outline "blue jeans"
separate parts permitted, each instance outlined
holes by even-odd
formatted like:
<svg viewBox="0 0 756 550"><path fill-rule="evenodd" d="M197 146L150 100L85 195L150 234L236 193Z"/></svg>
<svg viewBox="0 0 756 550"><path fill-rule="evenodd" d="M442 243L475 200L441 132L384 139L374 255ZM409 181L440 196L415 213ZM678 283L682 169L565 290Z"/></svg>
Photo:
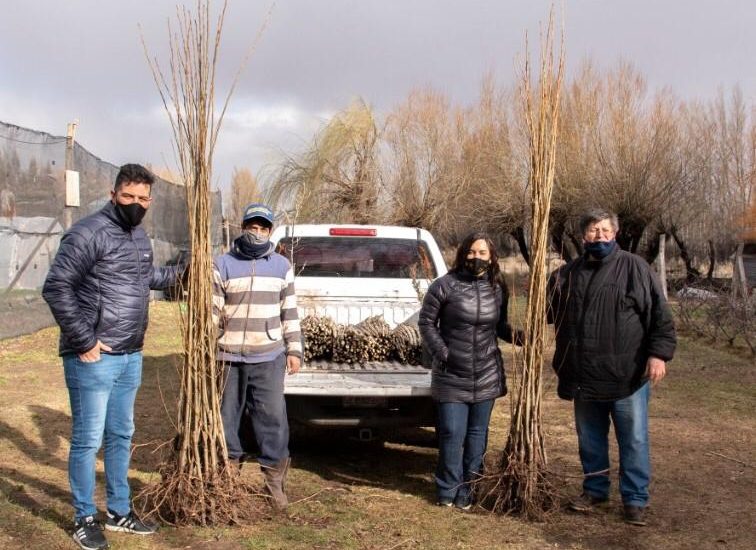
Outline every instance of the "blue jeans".
<svg viewBox="0 0 756 550"><path fill-rule="evenodd" d="M435 477L438 499L453 501L458 504L465 505L471 501L471 484L480 474L487 445L488 428L494 400L492 399L476 403L437 403L438 418L437 433L439 449L439 459Z"/></svg>
<svg viewBox="0 0 756 550"><path fill-rule="evenodd" d="M127 515L130 510L130 491L128 481L128 472L131 448L131 440L134 430L133 414L135 397L141 382L142 362L142 352L118 355L102 354L100 361L92 363L82 362L75 353L63 357L65 379L69 394L72 417L72 433L69 457L69 479L76 520L94 514L98 511L94 501L96 455L104 440L104 460L108 509L120 515Z"/></svg>
<svg viewBox="0 0 756 550"><path fill-rule="evenodd" d="M619 449L620 468L619 485L623 504L645 507L649 499L650 463L648 425L648 406L650 391L650 386L648 382L630 396L619 400L606 402L580 401L575 399L574 406L580 457L585 477L583 484L584 492L597 498L608 498L610 483L609 470L608 437L610 418L613 424Z"/></svg>
<svg viewBox="0 0 756 550"><path fill-rule="evenodd" d="M239 459L243 455L243 451L240 434L242 415L249 413L259 450L258 462L265 466L274 466L288 457L289 430L284 393L284 380L286 369L286 357L283 353L272 361L261 363L232 363L224 365L224 384L221 406L221 412L229 459Z"/></svg>

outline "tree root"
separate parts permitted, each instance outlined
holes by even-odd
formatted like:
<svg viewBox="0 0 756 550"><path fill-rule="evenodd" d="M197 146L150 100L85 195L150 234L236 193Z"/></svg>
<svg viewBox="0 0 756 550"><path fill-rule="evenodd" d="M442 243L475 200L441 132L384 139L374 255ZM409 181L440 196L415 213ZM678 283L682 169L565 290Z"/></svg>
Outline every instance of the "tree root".
<svg viewBox="0 0 756 550"><path fill-rule="evenodd" d="M165 462L157 469L162 479L158 482L147 486L135 498L136 507L144 517L152 517L167 525L176 526L195 526L228 525L248 523L264 516L268 506L267 498L256 487L240 478L238 470L232 466L222 468L203 479L176 471L176 459Z"/></svg>
<svg viewBox="0 0 756 550"><path fill-rule="evenodd" d="M475 482L474 489L480 506L496 514L509 515L516 515L532 521L543 521L551 511L558 509L560 500L558 491L552 479L552 475L544 468L510 460L505 460L500 463L498 471L483 475Z"/></svg>

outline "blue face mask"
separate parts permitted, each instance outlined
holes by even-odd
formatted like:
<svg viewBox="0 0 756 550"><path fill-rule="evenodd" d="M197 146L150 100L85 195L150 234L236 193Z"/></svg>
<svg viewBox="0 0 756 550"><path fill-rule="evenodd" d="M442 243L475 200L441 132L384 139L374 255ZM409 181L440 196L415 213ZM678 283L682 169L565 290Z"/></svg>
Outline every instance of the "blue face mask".
<svg viewBox="0 0 756 550"><path fill-rule="evenodd" d="M603 259L609 254L610 254L616 245L615 239L610 241L596 241L589 243L585 243L584 247L586 252L595 258L599 259Z"/></svg>

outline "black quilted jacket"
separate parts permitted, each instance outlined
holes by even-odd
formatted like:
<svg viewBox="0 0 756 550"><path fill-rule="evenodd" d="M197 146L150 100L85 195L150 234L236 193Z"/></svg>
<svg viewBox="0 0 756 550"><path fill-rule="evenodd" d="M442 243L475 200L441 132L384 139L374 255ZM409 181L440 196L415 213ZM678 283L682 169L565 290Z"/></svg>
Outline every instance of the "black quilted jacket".
<svg viewBox="0 0 756 550"><path fill-rule="evenodd" d="M162 289L175 282L178 267L154 268L151 242L142 227L130 228L120 220L112 203L108 202L101 210L77 222L64 235L43 287L43 295L61 329L59 355L84 352L94 347L98 339L112 348L113 353L128 353L141 350L148 320L149 289Z"/></svg>
<svg viewBox="0 0 756 550"><path fill-rule="evenodd" d="M563 266L552 275L549 284L549 321L555 323L556 343L553 366L559 378L558 393L561 398L597 401L622 399L634 393L646 380L645 372L647 359L652 356L668 361L672 359L676 345L676 336L671 314L655 275L645 261L636 255L617 248L602 260L591 260L583 256Z"/></svg>
<svg viewBox="0 0 756 550"><path fill-rule="evenodd" d="M514 334L507 321L508 298L499 286L492 287L487 279L479 279L466 274L450 273L433 282L425 296L419 318L419 327L425 346L433 358L432 385L432 396L438 402L452 402L473 403L504 396L507 390L502 356L498 346L497 335L511 342L514 336L519 340L520 336Z"/></svg>

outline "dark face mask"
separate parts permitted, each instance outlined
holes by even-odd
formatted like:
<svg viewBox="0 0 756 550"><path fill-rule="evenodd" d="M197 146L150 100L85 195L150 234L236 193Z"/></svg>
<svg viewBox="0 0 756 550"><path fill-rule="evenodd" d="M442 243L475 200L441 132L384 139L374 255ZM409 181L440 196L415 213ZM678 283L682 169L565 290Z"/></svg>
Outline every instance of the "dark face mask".
<svg viewBox="0 0 756 550"><path fill-rule="evenodd" d="M478 258L470 258L465 260L464 267L467 272L477 277L483 276L487 271L490 265L490 260L485 260Z"/></svg>
<svg viewBox="0 0 756 550"><path fill-rule="evenodd" d="M247 243L252 246L266 244L269 240L269 235L263 235L253 231L243 230L242 236Z"/></svg>
<svg viewBox="0 0 756 550"><path fill-rule="evenodd" d="M617 243L613 240L609 241L596 241L589 243L585 243L584 249L593 257L598 259L602 259L606 257L614 248Z"/></svg>
<svg viewBox="0 0 756 550"><path fill-rule="evenodd" d="M234 248L237 254L246 259L256 259L261 258L269 254L272 250L273 246L269 239L269 235L258 235L254 232L245 230L234 242Z"/></svg>
<svg viewBox="0 0 756 550"><path fill-rule="evenodd" d="M135 227L139 225L143 219L147 211L143 206L136 202L129 204L122 204L115 201L115 209L122 221L124 221L129 227Z"/></svg>

